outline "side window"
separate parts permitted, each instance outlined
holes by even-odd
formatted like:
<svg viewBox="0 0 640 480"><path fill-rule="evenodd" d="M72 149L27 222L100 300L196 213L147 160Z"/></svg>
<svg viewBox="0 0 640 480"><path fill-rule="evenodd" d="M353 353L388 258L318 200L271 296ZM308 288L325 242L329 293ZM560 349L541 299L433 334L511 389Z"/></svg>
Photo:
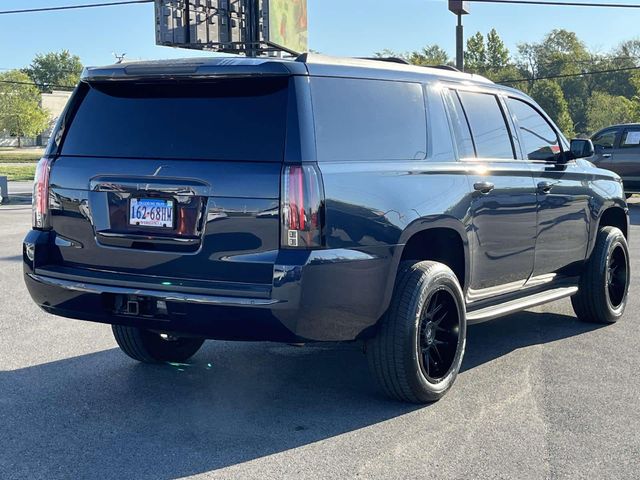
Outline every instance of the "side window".
<svg viewBox="0 0 640 480"><path fill-rule="evenodd" d="M609 129L596 134L592 139L592 141L596 150L612 149L614 146L616 137L619 131L615 129Z"/></svg>
<svg viewBox="0 0 640 480"><path fill-rule="evenodd" d="M482 158L511 159L515 158L511 137L501 108L496 96L491 94L463 91L458 91L459 96L470 126L476 150L477 157Z"/></svg>
<svg viewBox="0 0 640 480"><path fill-rule="evenodd" d="M315 77L311 79L311 90L316 129L317 156L319 161L396 160L425 159L427 149L427 130L424 91L422 84L371 80Z"/></svg>
<svg viewBox="0 0 640 480"><path fill-rule="evenodd" d="M453 126L458 152L460 158L472 158L476 156L470 129L467 119L457 94L454 90L449 90L446 96L447 104Z"/></svg>
<svg viewBox="0 0 640 480"><path fill-rule="evenodd" d="M430 147L429 156L429 160L441 162L455 161L455 157L452 138L448 123L442 89L433 85L426 85L427 100L428 122L429 130L428 134Z"/></svg>
<svg viewBox="0 0 640 480"><path fill-rule="evenodd" d="M631 128L626 130L622 137L621 146L623 148L636 148L640 147L640 128Z"/></svg>
<svg viewBox="0 0 640 480"><path fill-rule="evenodd" d="M516 119L519 129L519 136L524 150L529 160L533 160L554 161L561 150L557 133L548 122L535 108L521 100L510 98L507 101L509 109Z"/></svg>

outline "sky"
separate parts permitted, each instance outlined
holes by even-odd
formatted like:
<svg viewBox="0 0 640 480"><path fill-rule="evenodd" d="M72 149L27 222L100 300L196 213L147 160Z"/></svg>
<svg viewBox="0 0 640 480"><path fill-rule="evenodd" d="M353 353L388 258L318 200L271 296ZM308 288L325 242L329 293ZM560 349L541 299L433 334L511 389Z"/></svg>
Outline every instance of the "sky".
<svg viewBox="0 0 640 480"><path fill-rule="evenodd" d="M129 60L169 58L203 55L199 52L155 46L153 3L56 12L0 15L0 70L28 66L35 54L66 49L79 56L86 66L114 63L113 53L126 53ZM445 0L309 0L309 47L328 55L351 56L369 56L386 48L401 52L418 49L427 44L437 43L454 56L456 16L448 11ZM495 5L477 3L471 5L471 14L464 17L465 38L478 31L485 33L494 27L514 54L518 43L540 41L546 33L555 28L574 30L589 48L602 52L609 51L623 41L640 37L640 9L613 9L555 6ZM97 2L99 0L1 0L0 10L5 10ZM606 2L638 3L630 0L599 0Z"/></svg>

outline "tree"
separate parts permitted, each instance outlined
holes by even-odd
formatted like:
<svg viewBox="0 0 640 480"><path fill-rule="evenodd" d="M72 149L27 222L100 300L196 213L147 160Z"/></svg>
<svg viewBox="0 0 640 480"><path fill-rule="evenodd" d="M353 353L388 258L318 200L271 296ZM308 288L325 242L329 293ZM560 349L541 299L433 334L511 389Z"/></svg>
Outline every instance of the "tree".
<svg viewBox="0 0 640 480"><path fill-rule="evenodd" d="M622 96L615 96L602 92L594 92L589 99L587 103L587 124L590 132L594 132L610 125L621 123L627 123L635 121L637 118L634 103L630 100Z"/></svg>
<svg viewBox="0 0 640 480"><path fill-rule="evenodd" d="M562 131L566 137L571 138L574 134L574 125L562 90L558 84L549 80L540 80L535 82L531 90L531 95Z"/></svg>
<svg viewBox="0 0 640 480"><path fill-rule="evenodd" d="M18 144L20 148L22 137L39 135L48 127L49 115L40 107L40 92L36 86L24 72L13 70L0 75L0 121L0 130L7 130L10 134L18 137Z"/></svg>
<svg viewBox="0 0 640 480"><path fill-rule="evenodd" d="M632 100L634 107L636 118L640 118L640 73L634 72L630 78L630 82L635 90L635 94L633 96Z"/></svg>
<svg viewBox="0 0 640 480"><path fill-rule="evenodd" d="M562 29L555 29L545 36L541 43L520 44L518 48L522 66L528 71L531 78L565 75L570 76L559 78L555 81L562 89L571 117L578 128L586 129L586 104L585 99L589 97L589 86L588 79L583 76L571 76L581 74L590 69L591 55L582 41L580 41L575 33Z"/></svg>
<svg viewBox="0 0 640 480"><path fill-rule="evenodd" d="M25 71L42 92L50 91L57 86L74 86L78 83L83 67L79 57L71 54L67 49L62 51L36 55L30 66Z"/></svg>
<svg viewBox="0 0 640 480"><path fill-rule="evenodd" d="M412 52L408 54L407 59L411 64L424 66L445 65L450 63L449 57L446 51L436 44L425 46L421 51Z"/></svg>
<svg viewBox="0 0 640 480"><path fill-rule="evenodd" d="M509 51L495 29L492 29L486 37L486 42L482 33L478 32L467 40L465 55L465 71L480 74L487 77L493 81L499 83L506 80L512 80L526 76L526 72L522 72L518 65L511 61Z"/></svg>
<svg viewBox="0 0 640 480"><path fill-rule="evenodd" d="M483 73L487 66L487 53L485 49L485 44L484 37L481 32L477 31L473 36L469 37L466 43L466 49L464 53L464 65L466 71L477 73Z"/></svg>
<svg viewBox="0 0 640 480"><path fill-rule="evenodd" d="M510 56L509 51L495 29L493 29L487 34L486 61L486 66L492 70L498 70L507 67L510 61Z"/></svg>
<svg viewBox="0 0 640 480"><path fill-rule="evenodd" d="M448 65L452 63L446 51L436 44L430 44L418 51L413 51L405 53L399 53L389 49L385 49L381 52L377 52L373 55L378 58L384 58L393 57L403 59L414 65L426 66L443 65Z"/></svg>

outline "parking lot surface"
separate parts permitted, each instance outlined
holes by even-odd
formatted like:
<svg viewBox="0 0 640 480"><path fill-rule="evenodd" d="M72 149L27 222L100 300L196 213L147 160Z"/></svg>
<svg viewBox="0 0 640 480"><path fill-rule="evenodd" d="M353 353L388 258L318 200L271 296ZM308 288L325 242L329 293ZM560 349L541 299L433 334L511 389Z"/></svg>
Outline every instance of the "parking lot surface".
<svg viewBox="0 0 640 480"><path fill-rule="evenodd" d="M616 325L605 327L579 323L567 300L469 328L466 359L454 388L441 402L420 408L387 400L378 392L368 370L360 344L294 346L262 343L207 342L189 365L149 366L135 363L117 349L108 326L52 317L33 305L24 286L21 271L21 242L30 224L30 208L18 201L0 209L0 479L71 478L132 479L216 478L383 478L638 478L640 467L640 284L637 277L640 270L640 204L631 206L632 287L626 317Z"/></svg>

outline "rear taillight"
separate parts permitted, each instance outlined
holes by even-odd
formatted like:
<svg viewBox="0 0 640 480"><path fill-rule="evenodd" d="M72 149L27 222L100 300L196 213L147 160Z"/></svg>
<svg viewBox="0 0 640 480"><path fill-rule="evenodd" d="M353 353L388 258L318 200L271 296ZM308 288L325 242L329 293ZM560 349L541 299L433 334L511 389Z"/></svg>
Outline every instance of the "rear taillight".
<svg viewBox="0 0 640 480"><path fill-rule="evenodd" d="M32 203L32 208L33 228L40 229L46 229L50 228L49 219L49 179L51 163L51 159L46 158L42 158L37 165L35 176Z"/></svg>
<svg viewBox="0 0 640 480"><path fill-rule="evenodd" d="M322 232L324 195L320 173L313 165L289 165L284 167L282 178L282 226L281 245L286 248L318 248L323 246L323 237Z"/></svg>

